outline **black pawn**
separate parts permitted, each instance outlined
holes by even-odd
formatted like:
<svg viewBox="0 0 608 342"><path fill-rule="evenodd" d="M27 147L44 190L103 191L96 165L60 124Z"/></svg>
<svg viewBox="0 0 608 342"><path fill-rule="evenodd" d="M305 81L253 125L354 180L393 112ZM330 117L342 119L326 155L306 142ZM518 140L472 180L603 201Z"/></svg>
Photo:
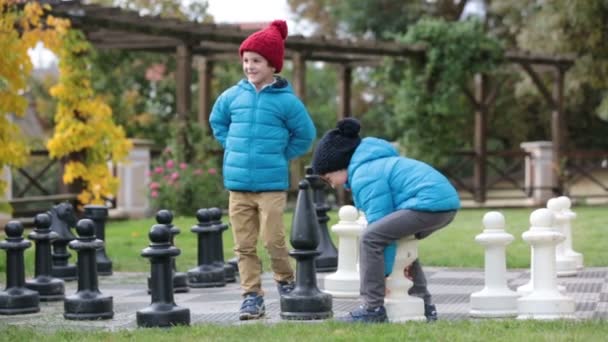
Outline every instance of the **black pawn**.
<svg viewBox="0 0 608 342"><path fill-rule="evenodd" d="M34 221L35 229L28 236L29 239L34 240L35 246L35 278L26 282L25 286L29 289L38 292L40 296L40 301L59 301L64 299L65 288L64 287L64 280L52 277L51 241L57 237L57 233L50 231L51 220L50 215L46 213L36 214Z"/></svg>
<svg viewBox="0 0 608 342"><path fill-rule="evenodd" d="M102 247L96 251L96 260L98 275L104 276L112 274L112 262L107 255L105 249L105 226L109 213L108 208L101 205L84 205L84 217L92 220L95 224L95 236L104 243Z"/></svg>
<svg viewBox="0 0 608 342"><path fill-rule="evenodd" d="M170 230L165 224L155 224L149 232L150 246L141 251L141 255L150 259L151 267L151 305L143 309L136 312L137 325L140 327L168 327L178 325L189 325L190 321L190 310L186 308L182 308L177 306L174 301L172 271L171 260L180 254L180 250L170 244L171 234Z"/></svg>
<svg viewBox="0 0 608 342"><path fill-rule="evenodd" d="M213 207L209 209L211 220L212 225L216 226L218 230L217 245L215 249L216 255L214 259L218 267L222 267L224 269L225 277L225 281L228 283L232 283L236 282L235 272L235 268L230 264L225 262L224 259L223 242L222 235L228 228L227 224L222 223L221 219L222 215L221 209Z"/></svg>
<svg viewBox="0 0 608 342"><path fill-rule="evenodd" d="M113 297L104 295L98 290L98 271L96 265L96 251L103 246L103 241L95 237L95 223L89 219L82 219L77 222L76 229L79 237L69 243L69 247L77 252L78 275L78 291L73 295L66 297L64 303L64 318L74 320L86 320L109 319L113 318Z"/></svg>
<svg viewBox="0 0 608 342"><path fill-rule="evenodd" d="M190 286L194 288L217 287L225 286L226 283L225 278L224 268L217 265L214 261L217 237L220 233L219 228L211 224L211 217L208 209L199 209L196 214L198 224L192 227L190 230L198 235L198 266L188 271L188 279Z"/></svg>
<svg viewBox="0 0 608 342"><path fill-rule="evenodd" d="M330 217L326 214L331 208L326 201L325 191L326 183L321 179L319 175L315 175L311 167L307 167L305 179L309 182L313 192L313 199L314 203L320 230L320 242L316 250L320 252L320 254L315 260L316 272L337 272L338 256L337 250L331 239L327 225Z"/></svg>
<svg viewBox="0 0 608 342"><path fill-rule="evenodd" d="M70 227L74 227L76 223L76 218L72 204L66 202L53 206L49 212L51 216L51 225L50 229L57 234L57 238L52 243L52 276L68 281L77 279L77 273L76 266L69 264L68 260L71 256L68 250L67 246L75 237L70 230Z"/></svg>
<svg viewBox="0 0 608 342"><path fill-rule="evenodd" d="M289 320L306 320L323 319L332 317L332 299L331 295L320 291L317 286L314 258L320 254L317 248L320 241L318 223L313 202L309 189L309 183L304 180L299 183L299 191L293 219L290 240L293 250L288 253L296 259L296 275L295 288L287 294L281 296L280 300L281 312L281 318Z"/></svg>
<svg viewBox="0 0 608 342"><path fill-rule="evenodd" d="M187 278L187 274L183 272L177 272L176 263L175 258L172 258L171 263L172 267L173 285L173 291L176 293L182 293L189 292L189 286ZM180 233L180 229L176 227L172 224L173 219L173 215L171 211L162 209L158 211L156 215L156 223L166 225L170 229L171 237L170 241L172 246L175 246L174 240L175 236ZM148 293L151 293L151 277L148 277Z"/></svg>
<svg viewBox="0 0 608 342"><path fill-rule="evenodd" d="M40 312L38 292L30 290L25 287L24 250L31 246L31 242L22 238L23 230L23 225L18 221L9 221L5 227L6 240L0 242L0 249L6 250L7 257L6 268L6 289L0 293L0 314L7 315L13 315Z"/></svg>

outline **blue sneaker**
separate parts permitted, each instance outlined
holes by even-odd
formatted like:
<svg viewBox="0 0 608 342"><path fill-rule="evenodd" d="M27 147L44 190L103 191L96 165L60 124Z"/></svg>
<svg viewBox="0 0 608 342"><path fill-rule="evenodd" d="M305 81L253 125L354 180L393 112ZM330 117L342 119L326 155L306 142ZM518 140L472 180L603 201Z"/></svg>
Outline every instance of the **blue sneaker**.
<svg viewBox="0 0 608 342"><path fill-rule="evenodd" d="M349 313L349 315L340 319L340 321L355 323L381 323L388 322L388 320L384 306L380 306L373 309L369 309L363 305L357 309Z"/></svg>
<svg viewBox="0 0 608 342"><path fill-rule="evenodd" d="M289 294L295 287L295 283L293 282L289 282L283 281L285 282L277 282L277 288L279 295L284 296L282 295Z"/></svg>
<svg viewBox="0 0 608 342"><path fill-rule="evenodd" d="M424 307L424 312L426 319L428 323L434 322L438 320L438 316L436 308L437 307L433 304L425 304Z"/></svg>
<svg viewBox="0 0 608 342"><path fill-rule="evenodd" d="M265 307L263 297L255 293L247 293L243 302L240 308L239 317L240 320L246 320L257 319L265 315Z"/></svg>

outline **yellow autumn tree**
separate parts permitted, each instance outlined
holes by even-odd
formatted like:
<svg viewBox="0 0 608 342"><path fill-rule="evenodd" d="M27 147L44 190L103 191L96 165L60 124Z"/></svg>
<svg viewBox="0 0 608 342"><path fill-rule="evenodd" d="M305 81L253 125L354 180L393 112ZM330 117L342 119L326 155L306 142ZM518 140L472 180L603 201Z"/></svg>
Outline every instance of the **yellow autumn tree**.
<svg viewBox="0 0 608 342"><path fill-rule="evenodd" d="M78 197L81 204L89 203L102 204L105 198L112 198L118 189L118 179L112 175L107 165L108 161L117 162L126 158L132 143L127 139L123 128L114 123L111 109L100 96L96 95L91 85L90 58L93 49L80 31L71 29L62 36L61 47L55 51L59 58L59 82L49 90L51 94L58 102L55 118L54 134L47 144L50 156L54 158L67 158L63 179L66 184L81 182L83 190Z"/></svg>
<svg viewBox="0 0 608 342"><path fill-rule="evenodd" d="M70 24L67 20L55 18L51 16L44 17L44 8L37 2L30 2L23 5L14 0L0 0L0 147L0 171L5 166L18 167L25 163L29 154L27 144L19 128L12 121L12 117L22 117L25 113L27 104L25 99L22 95L26 88L26 82L32 70L32 65L27 51L41 41L48 47L57 49L60 42L60 36ZM0 180L0 195L6 191L6 183Z"/></svg>

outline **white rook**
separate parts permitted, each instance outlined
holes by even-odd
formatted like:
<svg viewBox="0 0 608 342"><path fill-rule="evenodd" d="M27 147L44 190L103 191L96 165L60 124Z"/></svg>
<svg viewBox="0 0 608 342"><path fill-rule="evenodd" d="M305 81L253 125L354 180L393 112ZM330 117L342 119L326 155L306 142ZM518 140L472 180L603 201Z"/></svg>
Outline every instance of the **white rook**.
<svg viewBox="0 0 608 342"><path fill-rule="evenodd" d="M402 322L414 320L425 320L424 311L424 303L422 299L408 294L409 290L413 285L412 281L405 277L404 273L404 269L412 263L417 257L417 241L414 236L408 236L401 239L397 242L397 248L395 260L391 275L386 279L386 285L388 292L385 297L385 306L388 318L390 322Z"/></svg>
<svg viewBox="0 0 608 342"><path fill-rule="evenodd" d="M571 200L566 196L560 196L558 199L564 203L564 210L565 220L563 228L564 229L565 241L563 242L564 246L564 253L566 257L572 259L575 263L578 270L582 269L584 266L584 258L582 254L573 250L572 232L571 223L576 217L576 213L571 210Z"/></svg>
<svg viewBox="0 0 608 342"><path fill-rule="evenodd" d="M520 295L508 288L506 277L506 255L505 251L506 245L510 244L514 239L512 235L505 232L505 221L504 217L500 212L492 211L485 214L482 221L484 228L483 232L475 237L475 241L485 248L485 267L484 271L485 279L485 287L480 291L471 294L470 299L470 315L473 317L513 317L517 315L517 299Z"/></svg>
<svg viewBox="0 0 608 342"><path fill-rule="evenodd" d="M327 276L324 280L324 291L336 297L352 297L357 298L360 294L360 275L356 265L358 258L359 240L363 227L358 221L358 212L355 207L348 205L340 208L338 215L339 217L339 222L331 227L331 230L338 235L339 242L338 251L338 262L337 271Z"/></svg>
<svg viewBox="0 0 608 342"><path fill-rule="evenodd" d="M555 256L556 270L557 277L570 276L575 276L577 273L576 263L574 259L568 257L565 253L565 240L562 242L557 244ZM565 211L567 205L564 200L564 197L551 198L547 203L547 208L553 212L555 220L554 229L558 232L566 236L565 227L568 217Z"/></svg>
<svg viewBox="0 0 608 342"><path fill-rule="evenodd" d="M555 267L555 255L556 245L565 239L564 235L554 230L554 214L548 209L542 208L534 211L530 217L531 228L521 235L526 243L530 244L533 251L533 288L531 293L518 299L518 319L550 319L573 318L575 310L574 300L560 293L557 287L557 279Z"/></svg>

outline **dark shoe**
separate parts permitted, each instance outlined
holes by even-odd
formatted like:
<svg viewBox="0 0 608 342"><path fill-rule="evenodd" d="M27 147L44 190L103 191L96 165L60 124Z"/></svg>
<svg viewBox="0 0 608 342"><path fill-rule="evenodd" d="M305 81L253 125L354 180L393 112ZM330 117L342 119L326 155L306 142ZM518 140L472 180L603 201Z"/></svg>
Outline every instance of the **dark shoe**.
<svg viewBox="0 0 608 342"><path fill-rule="evenodd" d="M293 282L277 282L277 288L279 295L283 295L288 294L295 288L295 283Z"/></svg>
<svg viewBox="0 0 608 342"><path fill-rule="evenodd" d="M356 323L381 323L388 322L388 320L384 306L380 306L373 309L369 309L363 305L357 309L349 313L349 315L340 319L340 321Z"/></svg>
<svg viewBox="0 0 608 342"><path fill-rule="evenodd" d="M240 308L239 317L240 320L246 320L257 319L265 315L265 307L263 297L255 293L249 293L245 295L245 298Z"/></svg>
<svg viewBox="0 0 608 342"><path fill-rule="evenodd" d="M434 304L425 304L424 307L424 314L428 323L433 322L438 320L438 316L436 308Z"/></svg>

